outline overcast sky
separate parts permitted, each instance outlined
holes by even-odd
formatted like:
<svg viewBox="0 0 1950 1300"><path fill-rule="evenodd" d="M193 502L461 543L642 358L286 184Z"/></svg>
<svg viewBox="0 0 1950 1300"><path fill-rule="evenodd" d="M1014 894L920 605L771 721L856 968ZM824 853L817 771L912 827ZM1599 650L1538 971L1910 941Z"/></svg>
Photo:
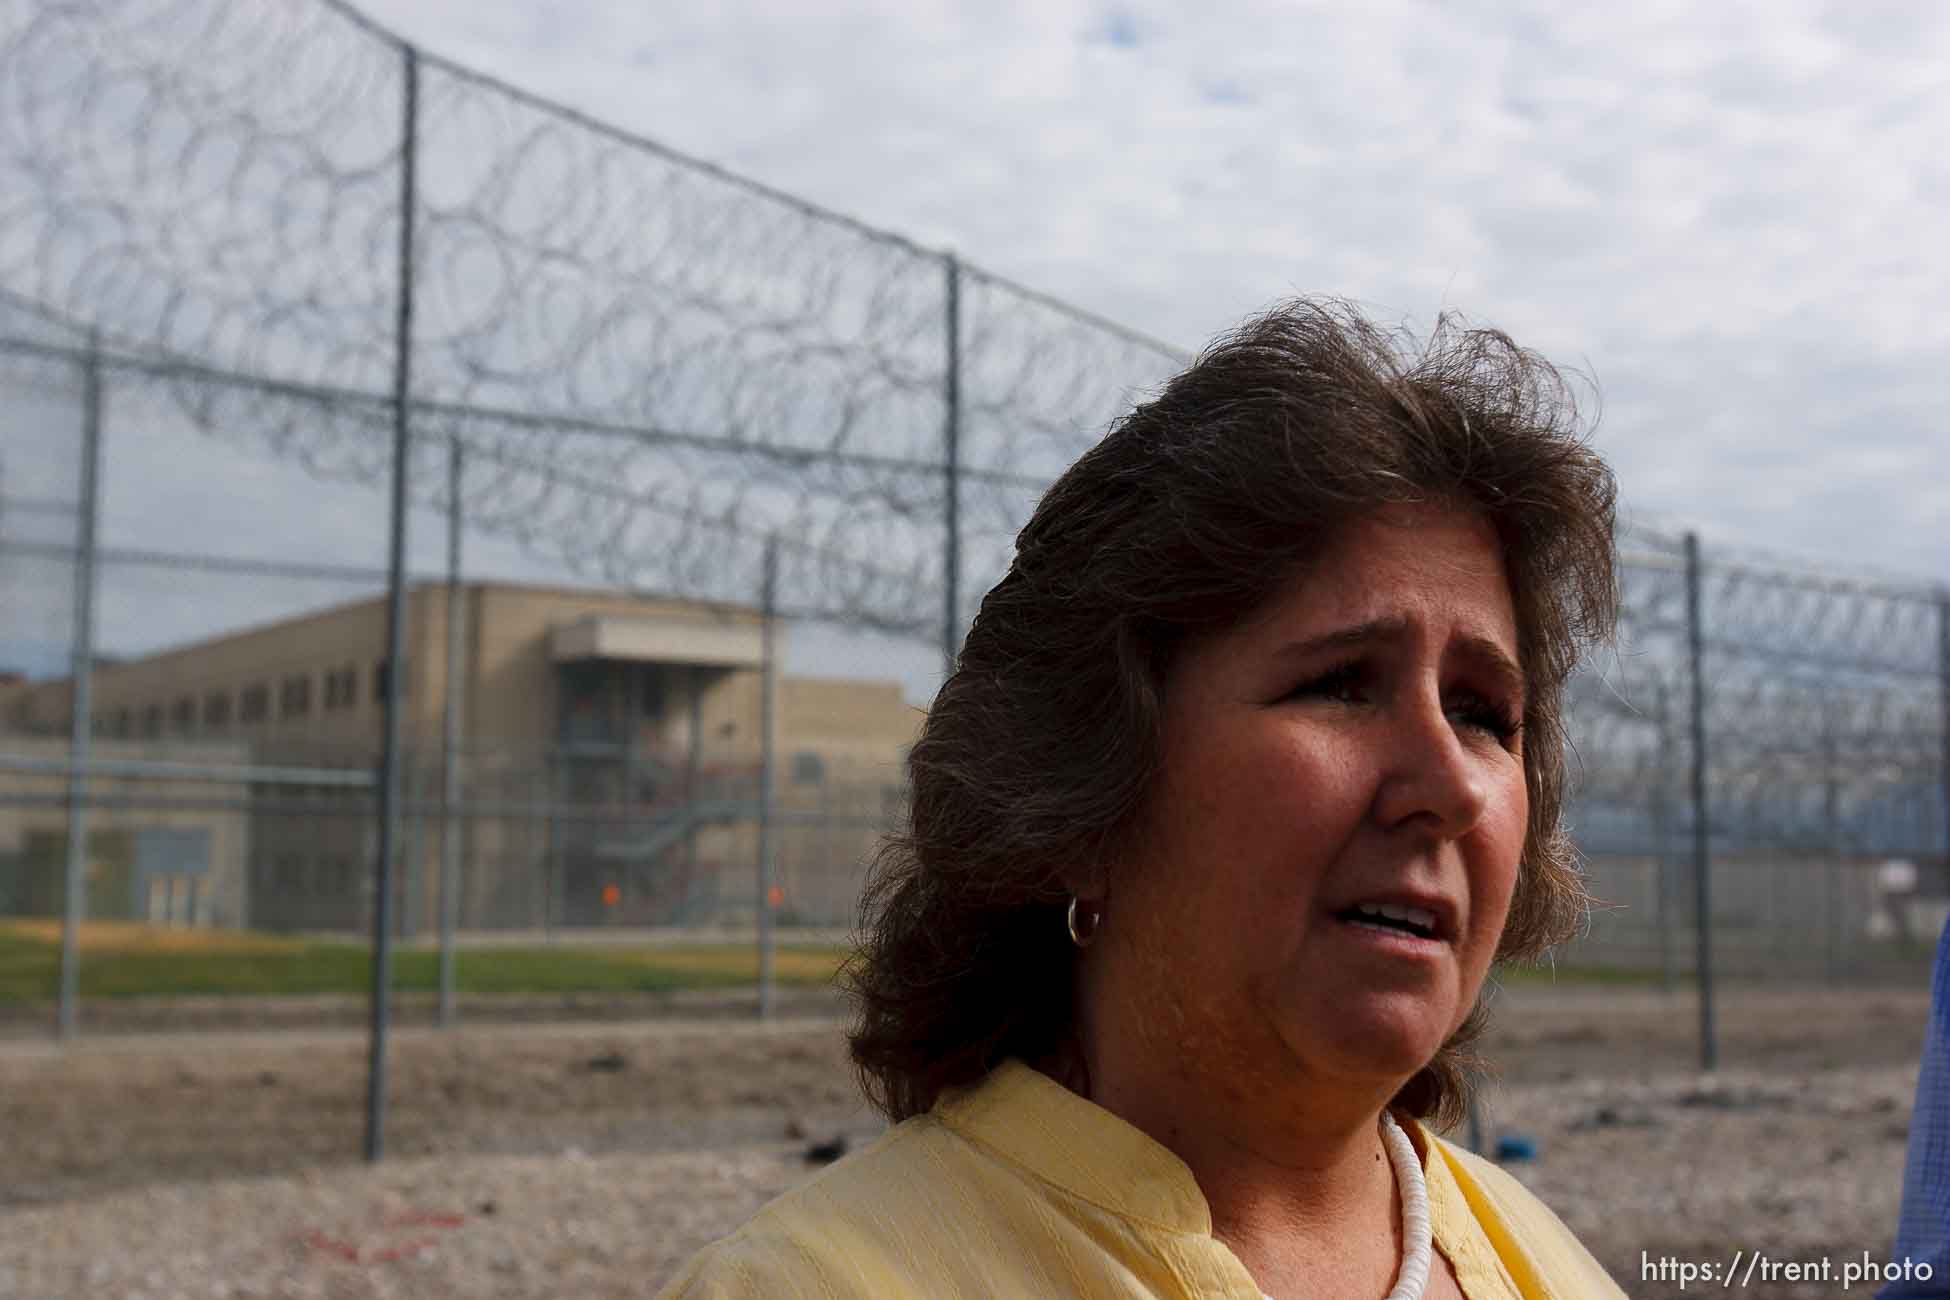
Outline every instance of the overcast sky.
<svg viewBox="0 0 1950 1300"><path fill-rule="evenodd" d="M1354 297L1381 317L1421 324L1453 307L1596 377L1604 400L1599 442L1617 467L1632 516L1699 527L1709 537L1934 580L1950 578L1950 253L1950 8L1934 3L1439 4L1400 0L1328 5L1220 0L1189 4L996 3L533 3L526 0L369 0L367 12L429 48L584 111L1056 293L1188 349L1286 292L1328 292Z"/></svg>
<svg viewBox="0 0 1950 1300"><path fill-rule="evenodd" d="M1848 569L1950 581L1950 242L1950 8L1937 3L1465 5L1376 0L1330 6L1214 0L1194 6L1036 3L539 3L533 0L364 0L363 11L434 53L1118 319L1186 350L1290 292L1345 294L1380 318L1425 328L1439 309L1455 309L1592 376L1603 397L1598 442L1620 473L1627 516ZM319 552L305 531L383 538L372 496L307 483L288 465L291 487L253 493L269 516L227 528L257 551ZM116 529L166 486L233 482L221 445L136 473L112 454L104 523L109 542L149 541ZM818 628L797 628L796 670L898 673L921 701L938 678L938 650L885 646L865 657ZM189 635L146 614L121 620L163 642ZM439 531L416 522L415 556L437 567ZM224 598L264 613L266 590L231 583ZM206 624L217 615L215 596L177 603ZM59 610L49 607L43 641L58 640Z"/></svg>

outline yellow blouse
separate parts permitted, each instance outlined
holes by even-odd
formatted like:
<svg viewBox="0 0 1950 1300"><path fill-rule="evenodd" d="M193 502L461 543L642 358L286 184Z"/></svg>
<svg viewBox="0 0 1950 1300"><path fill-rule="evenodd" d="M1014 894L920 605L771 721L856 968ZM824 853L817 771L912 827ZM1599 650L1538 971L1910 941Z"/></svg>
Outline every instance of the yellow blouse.
<svg viewBox="0 0 1950 1300"><path fill-rule="evenodd" d="M893 1298L1120 1297L1129 1300L1262 1300L1262 1293L1236 1256L1211 1234L1209 1208L1185 1163L1143 1132L1022 1063L1010 1060L973 1087L945 1094L929 1114L913 1118L762 1209L748 1224L698 1253L660 1295L677 1300ZM1433 1236L1470 1300L1581 1300L1624 1295L1555 1215L1508 1174L1416 1127L1410 1131L1424 1151Z"/></svg>

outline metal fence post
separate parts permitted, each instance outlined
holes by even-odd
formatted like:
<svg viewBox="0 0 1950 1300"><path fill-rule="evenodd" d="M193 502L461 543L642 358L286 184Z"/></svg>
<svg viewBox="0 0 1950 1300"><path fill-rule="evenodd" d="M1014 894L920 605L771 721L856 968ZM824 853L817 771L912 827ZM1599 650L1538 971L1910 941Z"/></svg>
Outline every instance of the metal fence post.
<svg viewBox="0 0 1950 1300"><path fill-rule="evenodd" d="M64 1041L76 1034L79 972L79 931L86 914L86 876L88 773L92 735L92 669L94 658L94 576L100 481L102 396L98 339L91 333L83 370L83 435L74 583L70 749L67 797L67 830L64 907L57 1037Z"/></svg>
<svg viewBox="0 0 1950 1300"><path fill-rule="evenodd" d="M441 859L439 871L439 967L438 1026L451 1027L454 1021L455 939L460 892L460 826L461 776L459 751L461 738L463 589L461 582L461 489L463 469L463 447L457 436L450 439L449 451L447 576L445 626L445 670L441 818Z"/></svg>
<svg viewBox="0 0 1950 1300"><path fill-rule="evenodd" d="M542 918L544 943L552 944L558 917L558 898L564 894L561 884L564 872L563 830L561 816L569 783L568 769L569 757L566 745L559 744L547 752L544 780L544 821L547 844Z"/></svg>
<svg viewBox="0 0 1950 1300"><path fill-rule="evenodd" d="M1842 916L1844 901L1842 887L1842 836L1840 816L1840 766L1834 707L1829 696L1823 695L1820 700L1822 723L1823 806L1825 862L1824 896L1826 901L1824 931L1825 966L1827 979L1832 983L1837 980L1840 970Z"/></svg>
<svg viewBox="0 0 1950 1300"><path fill-rule="evenodd" d="M776 639L778 558L778 539L776 533L768 537L764 557L762 588L762 620L761 747L758 801L758 845L756 875L758 986L758 1018L769 1019L773 1011L773 936L771 892L774 843L774 789L777 716L778 658Z"/></svg>
<svg viewBox="0 0 1950 1300"><path fill-rule="evenodd" d="M819 833L817 854L812 870L817 879L821 904L832 895L832 882L838 874L838 858L834 848L834 812L831 780L823 765L818 777L819 803ZM823 909L815 913L803 885L796 901L801 924L810 924L816 914L820 924L830 924L830 914Z"/></svg>
<svg viewBox="0 0 1950 1300"><path fill-rule="evenodd" d="M546 926L547 908L547 884L553 850L550 805L552 751L545 745L540 751L533 768L518 768L520 789L527 806L526 825L520 900L520 924L523 929L532 929L538 909ZM540 867L540 894L537 893L536 866Z"/></svg>
<svg viewBox="0 0 1950 1300"><path fill-rule="evenodd" d="M1669 777L1669 760L1673 751L1671 728L1671 708L1667 683L1654 679L1655 714L1658 742L1658 758L1655 764L1651 790L1653 831L1655 852L1655 924L1659 953L1660 989L1669 993L1673 985L1672 923L1671 820Z"/></svg>
<svg viewBox="0 0 1950 1300"><path fill-rule="evenodd" d="M1701 602L1701 561L1698 534L1688 531L1685 536L1688 642L1691 683L1690 701L1692 750L1691 781L1693 808L1693 858L1695 874L1697 962L1702 1070L1715 1070L1717 1061L1711 945L1710 851L1704 682L1704 653Z"/></svg>
<svg viewBox="0 0 1950 1300"><path fill-rule="evenodd" d="M401 772L400 819L403 828L400 839L398 894L399 911L395 921L395 940L408 944L422 932L424 876L423 849L426 824L425 801L431 783L430 774L417 748L406 744L399 757Z"/></svg>
<svg viewBox="0 0 1950 1300"><path fill-rule="evenodd" d="M683 907L687 908L698 895L696 876L699 807L701 802L702 722L702 695L704 684L704 670L696 665L691 665L685 670L689 688L688 719L688 738L685 772L686 810L685 814Z"/></svg>
<svg viewBox="0 0 1950 1300"><path fill-rule="evenodd" d="M387 614L387 675L379 785L379 830L375 869L371 1003L365 1153L368 1163L383 1158L386 1053L391 977L392 860L399 832L402 730L401 703L405 674L404 656L406 504L410 446L411 338L413 299L413 244L418 96L418 55L411 45L402 45L403 97L401 176L394 393L394 435L392 451Z"/></svg>
<svg viewBox="0 0 1950 1300"><path fill-rule="evenodd" d="M1938 674L1939 695L1942 718L1940 733L1940 776L1944 838L1944 871L1946 882L1950 882L1950 588L1941 588L1937 594L1938 629L1939 633Z"/></svg>
<svg viewBox="0 0 1950 1300"><path fill-rule="evenodd" d="M945 326L944 509L945 524L943 637L944 681L955 672L960 640L959 589L960 541L959 534L960 402L960 273L958 260L952 253L945 256L946 288Z"/></svg>

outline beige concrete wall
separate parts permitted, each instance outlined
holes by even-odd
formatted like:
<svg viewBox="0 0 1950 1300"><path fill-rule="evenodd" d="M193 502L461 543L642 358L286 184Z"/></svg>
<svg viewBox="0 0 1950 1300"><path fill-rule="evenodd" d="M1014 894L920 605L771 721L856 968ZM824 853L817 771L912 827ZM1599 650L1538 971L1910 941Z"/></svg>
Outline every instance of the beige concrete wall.
<svg viewBox="0 0 1950 1300"><path fill-rule="evenodd" d="M161 740L179 758L185 741L226 743L262 762L371 763L382 741L374 672L383 651L386 604L377 597L100 669L94 678L95 715L111 736L124 722L139 736L150 708L161 708ZM675 621L705 627L758 627L759 614L612 593L488 584L466 588L462 635L464 733L472 800L532 803L549 796L540 776L557 732L558 667L550 658L550 630L589 617ZM780 684L779 806L857 817L885 808L923 714L905 703L898 683L786 677ZM692 741L692 692L697 694L698 742L706 774L756 770L760 755L762 673L756 668L667 666L662 720L637 718L630 739L681 769ZM423 797L435 793L446 679L447 591L436 583L408 594L406 735ZM821 913L832 912L856 888L860 865L873 848L873 829L850 824L842 828L780 828L779 859L789 907L817 896ZM282 861L357 860L361 876L370 869L360 830L369 818L348 808L340 819L265 815L251 821L263 879L278 880ZM529 886L495 884L484 872L529 873L546 857L546 830L531 816L488 814L462 828L462 857L481 866L468 877L469 910L490 911L489 894ZM697 839L696 858L724 870L726 900L750 916L755 826L706 828ZM0 693L0 728L66 732L69 688L65 681L17 684ZM432 918L440 854L438 825L424 822L403 846L405 874L417 883L415 915ZM229 695L231 721L214 735L202 725L204 697L216 690ZM326 674L351 667L355 687L349 705L326 709ZM309 705L301 716L288 716L281 706L284 681L302 673L309 681ZM256 684L267 691L267 718L250 724L238 718L240 692ZM186 737L172 727L173 703L186 695L196 702L197 725ZM240 897L249 877L241 848L235 893Z"/></svg>
<svg viewBox="0 0 1950 1300"><path fill-rule="evenodd" d="M99 736L143 740L154 723L161 739L181 735L174 723L179 700L195 705L191 736L353 752L376 748L381 736L375 674L385 646L385 603L376 598L98 668L91 686ZM464 713L470 746L532 750L554 742L557 685L547 639L551 628L590 615L757 627L757 612L712 610L680 602L644 600L629 595L500 585L469 587L463 639ZM904 703L898 684L787 677L781 681L781 748L819 749L839 758L878 762L911 744L921 714ZM408 592L406 643L408 664L407 733L412 744L438 743L446 682L446 589L436 585ZM703 747L758 754L761 675L756 669L704 668L694 674L702 697ZM15 684L0 695L0 726L50 733L65 731L71 691L66 681ZM678 750L688 745L692 672L674 665L667 686L667 723L657 740ZM326 674L349 670L354 684L350 704L328 709ZM308 680L308 706L295 716L283 708L285 682L298 676ZM215 728L204 725L206 699L215 692L229 699L229 721ZM262 720L242 721L242 696L250 688L263 688L267 707Z"/></svg>
<svg viewBox="0 0 1950 1300"><path fill-rule="evenodd" d="M795 749L823 754L831 762L867 766L898 765L917 736L925 712L906 703L899 683L806 677L781 680L781 746L788 758Z"/></svg>
<svg viewBox="0 0 1950 1300"><path fill-rule="evenodd" d="M23 729L21 722L28 704L36 690L36 684L28 681L25 677L10 673L0 674L0 732Z"/></svg>
<svg viewBox="0 0 1950 1300"><path fill-rule="evenodd" d="M590 615L717 622L756 627L761 618L751 611L716 611L683 602L647 600L629 595L496 585L472 590L470 657L471 671L465 708L471 742L489 746L530 747L552 743L556 704L556 683L548 645L549 628ZM756 693L746 702L705 689L705 732L711 738L726 720L738 723L740 704L756 719ZM444 599L429 629L433 652L422 656L431 696L436 697L444 681ZM681 721L689 716L681 686L668 696L670 716Z"/></svg>
<svg viewBox="0 0 1950 1300"><path fill-rule="evenodd" d="M550 657L550 630L588 617L674 620L708 625L757 627L755 611L723 611L607 593L492 585L467 589L463 622L464 726L474 797L520 803L548 797L537 770L557 732L557 666ZM883 810L923 715L905 703L898 684L787 678L780 683L779 804L803 810L823 808L854 818ZM759 760L762 674L757 670L670 665L665 682L663 720L655 728L643 720L632 735L637 744L681 767L691 742L692 691L698 696L702 765L706 774L755 769ZM489 816L461 827L465 915L503 915L515 900L527 899L539 924L547 832L522 816ZM786 909L832 915L848 913L877 834L871 826L781 828L777 850ZM414 723L423 753L437 748L446 672L446 594L437 587L424 592L412 650ZM719 872L718 890L730 915L751 916L757 829L749 824L703 829L696 840L696 861ZM438 874L439 833L425 834L412 875L432 892ZM817 782L794 781L796 754L819 754ZM435 915L430 891L419 915Z"/></svg>
<svg viewBox="0 0 1950 1300"><path fill-rule="evenodd" d="M13 732L47 736L64 736L68 734L72 695L72 684L65 680L24 682L11 687L0 701L0 733Z"/></svg>
<svg viewBox="0 0 1950 1300"><path fill-rule="evenodd" d="M384 602L375 598L192 644L131 661L98 667L91 682L91 711L103 738L134 740L190 737L268 745L291 754L314 749L322 761L342 750L352 762L377 741L380 712L374 696L375 670L384 653ZM65 728L69 689L65 682L36 684L43 699L24 723ZM346 706L327 709L325 674L349 670L353 687ZM299 676L308 680L308 703L301 714L285 709L285 682ZM263 689L266 707L262 719L244 721L244 698L254 687ZM219 726L205 722L211 695L227 698L228 720ZM177 709L187 699L196 719L187 731L179 726Z"/></svg>
<svg viewBox="0 0 1950 1300"><path fill-rule="evenodd" d="M242 806L250 791L241 783L129 777L90 776L87 790L100 803L90 806L85 825L91 842L100 834L157 828L206 830L210 836L210 866L197 891L196 916L187 919L198 925L237 925L248 913L248 872L251 848L248 814ZM51 834L66 839L67 810L60 802L24 802L66 793L66 775L0 771L0 781L12 799L0 804L0 862L15 859L33 834ZM222 744L168 745L99 741L89 747L95 760L133 759L229 765L247 761L243 746ZM70 749L67 740L12 734L0 735L0 752L39 761L65 763ZM233 806L216 808L193 806L215 802ZM186 886L176 895L179 901L188 898ZM116 806L124 801L139 801L139 806Z"/></svg>

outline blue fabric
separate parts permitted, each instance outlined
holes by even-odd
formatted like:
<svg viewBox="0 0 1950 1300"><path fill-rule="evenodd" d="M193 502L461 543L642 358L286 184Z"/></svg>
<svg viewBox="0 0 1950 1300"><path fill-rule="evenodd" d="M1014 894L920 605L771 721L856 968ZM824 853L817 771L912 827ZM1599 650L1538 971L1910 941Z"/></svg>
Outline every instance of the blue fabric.
<svg viewBox="0 0 1950 1300"><path fill-rule="evenodd" d="M1950 923L1946 926L1937 948L1932 988L1932 1006L1910 1126L1901 1212L1892 1258L1899 1263L1906 1257L1915 1264L1928 1263L1933 1274L1928 1281L1896 1280L1879 1292L1879 1300L1912 1300L1950 1297Z"/></svg>

